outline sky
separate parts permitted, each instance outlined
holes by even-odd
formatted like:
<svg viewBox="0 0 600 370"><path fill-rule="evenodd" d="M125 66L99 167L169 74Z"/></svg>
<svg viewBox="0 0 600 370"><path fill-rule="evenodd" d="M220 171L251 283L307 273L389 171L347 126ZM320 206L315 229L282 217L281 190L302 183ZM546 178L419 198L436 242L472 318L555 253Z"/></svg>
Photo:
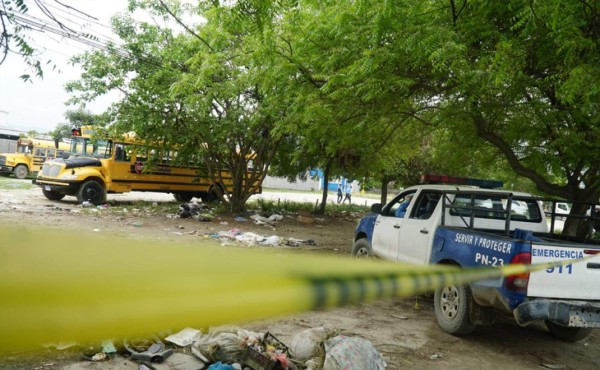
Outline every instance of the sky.
<svg viewBox="0 0 600 370"><path fill-rule="evenodd" d="M25 132L33 130L43 133L53 130L58 124L65 122L64 114L66 110L78 108L74 106L66 106L65 102L69 99L69 95L64 89L65 83L80 77L81 69L77 66L72 66L67 62L71 56L83 53L91 48L81 43L63 38L57 35L31 32L31 45L43 51L42 61L50 60L57 65L56 70L52 70L52 64L44 66L44 79L33 78L32 82L24 82L18 76L30 72L19 55L10 54L4 63L0 65L0 128L20 130ZM99 20L83 21L76 12L56 9L56 14L68 17L75 22L83 24L88 32L113 37L109 28L110 17L126 9L127 0L62 0L61 2L97 18ZM86 107L90 112L98 114L105 110L110 103L119 99L116 93L102 98ZM46 20L37 10L33 0L24 0L29 7L31 15ZM61 6L54 0L42 0L51 10ZM79 26L69 24L75 29Z"/></svg>

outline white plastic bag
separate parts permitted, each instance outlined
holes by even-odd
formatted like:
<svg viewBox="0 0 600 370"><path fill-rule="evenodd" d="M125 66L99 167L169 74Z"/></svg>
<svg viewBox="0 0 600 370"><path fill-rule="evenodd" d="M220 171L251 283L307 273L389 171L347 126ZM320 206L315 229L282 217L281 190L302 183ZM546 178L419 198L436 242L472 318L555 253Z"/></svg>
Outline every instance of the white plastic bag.
<svg viewBox="0 0 600 370"><path fill-rule="evenodd" d="M290 347L290 353L294 359L296 359L302 362L306 361L315 356L322 342L324 342L328 335L330 335L330 331L326 330L323 326L304 330L296 334L292 339Z"/></svg>

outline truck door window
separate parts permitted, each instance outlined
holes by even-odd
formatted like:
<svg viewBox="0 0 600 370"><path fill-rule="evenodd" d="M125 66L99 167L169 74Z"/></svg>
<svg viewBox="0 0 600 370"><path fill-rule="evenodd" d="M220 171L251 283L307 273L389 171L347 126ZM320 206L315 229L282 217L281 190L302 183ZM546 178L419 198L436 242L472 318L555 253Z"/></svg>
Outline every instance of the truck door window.
<svg viewBox="0 0 600 370"><path fill-rule="evenodd" d="M412 212L410 218L423 219L429 219L433 213L438 204L442 194L430 192L422 192L416 202L412 209Z"/></svg>
<svg viewBox="0 0 600 370"><path fill-rule="evenodd" d="M405 212L406 208L404 208L409 206L410 202L407 203L407 201L410 196L414 196L415 191L410 193L405 193L397 195L395 198L382 209L382 214L387 216L398 217L405 217ZM414 199L411 200L414 201Z"/></svg>

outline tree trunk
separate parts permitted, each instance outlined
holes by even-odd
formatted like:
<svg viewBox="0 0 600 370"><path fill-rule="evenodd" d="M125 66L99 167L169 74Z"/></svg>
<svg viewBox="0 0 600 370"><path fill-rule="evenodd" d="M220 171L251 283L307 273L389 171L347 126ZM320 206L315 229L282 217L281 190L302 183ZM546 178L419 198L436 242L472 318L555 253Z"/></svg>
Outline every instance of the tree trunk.
<svg viewBox="0 0 600 370"><path fill-rule="evenodd" d="M388 185L390 181L390 178L386 176L384 176L381 181L381 196L380 200L381 204L386 204L387 202L388 189Z"/></svg>
<svg viewBox="0 0 600 370"><path fill-rule="evenodd" d="M594 224L588 220L572 217L568 217L565 221L562 233L564 235L576 237L578 242L583 242L589 238L590 238L594 231ZM569 215L586 215L586 212L590 210L590 206L586 204L574 203L570 211Z"/></svg>
<svg viewBox="0 0 600 370"><path fill-rule="evenodd" d="M316 212L316 213L321 215L325 213L325 209L327 200L328 192L329 175L331 167L331 161L329 161L326 165L324 170L323 177L323 187L322 200Z"/></svg>

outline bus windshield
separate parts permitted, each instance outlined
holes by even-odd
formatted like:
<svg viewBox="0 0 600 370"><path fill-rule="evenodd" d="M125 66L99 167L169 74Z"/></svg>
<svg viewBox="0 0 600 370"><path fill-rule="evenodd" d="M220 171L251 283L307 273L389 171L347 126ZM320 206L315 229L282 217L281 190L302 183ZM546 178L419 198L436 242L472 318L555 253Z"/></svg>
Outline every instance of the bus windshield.
<svg viewBox="0 0 600 370"><path fill-rule="evenodd" d="M109 158L111 154L111 142L106 140L95 140L93 141L88 138L79 137L75 137L71 139L71 145L70 154L74 156L89 156L99 158Z"/></svg>

